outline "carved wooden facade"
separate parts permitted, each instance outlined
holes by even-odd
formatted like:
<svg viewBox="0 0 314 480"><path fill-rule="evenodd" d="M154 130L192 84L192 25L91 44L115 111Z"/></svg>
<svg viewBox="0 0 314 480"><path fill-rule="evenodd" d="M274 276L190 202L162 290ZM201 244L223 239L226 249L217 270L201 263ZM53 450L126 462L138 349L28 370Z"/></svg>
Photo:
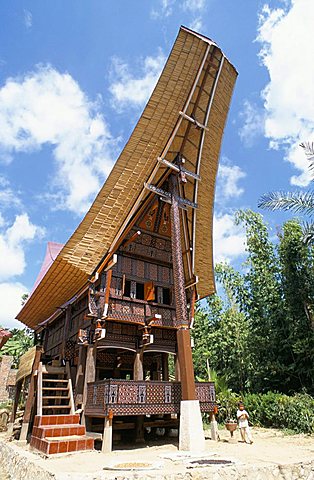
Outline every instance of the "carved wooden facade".
<svg viewBox="0 0 314 480"><path fill-rule="evenodd" d="M116 415L133 415L178 413L180 401L200 399L202 411L211 411L214 400L213 385L195 385L191 349L190 328L193 321L195 300L215 292L212 247L212 230L214 190L221 141L237 72L217 45L210 39L182 26L172 50L154 91L130 138L87 214L36 286L17 318L40 333L44 348L44 361L58 360L62 364L67 362L75 389L76 403L86 407L84 414L105 416L109 422L109 409ZM176 356L176 377L181 383L169 383L168 354Z"/></svg>

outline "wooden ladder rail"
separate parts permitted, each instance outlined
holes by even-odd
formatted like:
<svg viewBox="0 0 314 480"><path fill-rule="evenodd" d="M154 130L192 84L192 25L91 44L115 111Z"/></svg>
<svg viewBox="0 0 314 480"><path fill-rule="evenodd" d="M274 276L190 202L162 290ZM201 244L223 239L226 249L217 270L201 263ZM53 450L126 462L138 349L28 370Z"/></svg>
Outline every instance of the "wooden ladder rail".
<svg viewBox="0 0 314 480"><path fill-rule="evenodd" d="M70 414L72 414L73 415L75 411L75 407L74 400L72 384L71 376L71 372L69 362L66 362L66 371L68 382L68 390L69 398L70 410Z"/></svg>
<svg viewBox="0 0 314 480"><path fill-rule="evenodd" d="M43 403L42 398L42 394L43 374L43 366L41 361L39 364L39 365L37 373L37 414L38 416L42 416L42 409Z"/></svg>

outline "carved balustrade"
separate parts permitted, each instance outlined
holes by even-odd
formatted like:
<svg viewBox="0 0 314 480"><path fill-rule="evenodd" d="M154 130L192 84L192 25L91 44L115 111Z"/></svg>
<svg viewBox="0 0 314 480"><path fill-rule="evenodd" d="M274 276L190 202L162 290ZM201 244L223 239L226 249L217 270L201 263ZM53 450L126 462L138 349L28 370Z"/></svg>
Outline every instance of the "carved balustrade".
<svg viewBox="0 0 314 480"><path fill-rule="evenodd" d="M130 415L163 414L180 413L181 389L181 382L153 381L141 381L109 379L96 382L88 383L87 398L85 409L86 416L100 417L107 416L111 411L113 415ZM213 382L204 382L200 383L196 383L196 396L200 403L201 412L208 412L212 411L215 404L215 388Z"/></svg>

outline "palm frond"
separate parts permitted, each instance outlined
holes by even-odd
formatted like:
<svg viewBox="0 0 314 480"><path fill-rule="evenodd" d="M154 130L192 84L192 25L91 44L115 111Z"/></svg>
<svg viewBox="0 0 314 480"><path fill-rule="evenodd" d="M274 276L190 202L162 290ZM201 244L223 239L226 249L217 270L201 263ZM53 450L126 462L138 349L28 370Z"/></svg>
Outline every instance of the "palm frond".
<svg viewBox="0 0 314 480"><path fill-rule="evenodd" d="M310 163L310 169L314 169L314 142L304 142L299 145L304 149L304 152L306 156Z"/></svg>
<svg viewBox="0 0 314 480"><path fill-rule="evenodd" d="M314 223L312 222L304 222L302 226L303 240L303 242L307 245L314 245Z"/></svg>
<svg viewBox="0 0 314 480"><path fill-rule="evenodd" d="M290 210L296 213L300 213L311 216L314 215L314 192L309 191L305 192L282 192L272 192L265 194L259 199L258 206L261 208L272 210L282 210L286 211Z"/></svg>

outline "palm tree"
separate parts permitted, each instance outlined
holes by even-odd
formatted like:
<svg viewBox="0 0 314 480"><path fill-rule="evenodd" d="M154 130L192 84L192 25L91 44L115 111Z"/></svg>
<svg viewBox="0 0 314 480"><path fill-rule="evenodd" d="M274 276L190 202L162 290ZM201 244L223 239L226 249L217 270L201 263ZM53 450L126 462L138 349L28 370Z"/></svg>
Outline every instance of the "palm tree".
<svg viewBox="0 0 314 480"><path fill-rule="evenodd" d="M276 192L271 192L262 196L259 201L258 207L273 210L282 210L286 211L290 210L296 213L305 215L309 217L309 220L303 222L303 240L307 245L314 244L314 222L312 219L314 216L314 191L298 192L288 192L278 191ZM310 170L314 171L314 143L306 142L299 145L304 149L304 151L309 163Z"/></svg>

